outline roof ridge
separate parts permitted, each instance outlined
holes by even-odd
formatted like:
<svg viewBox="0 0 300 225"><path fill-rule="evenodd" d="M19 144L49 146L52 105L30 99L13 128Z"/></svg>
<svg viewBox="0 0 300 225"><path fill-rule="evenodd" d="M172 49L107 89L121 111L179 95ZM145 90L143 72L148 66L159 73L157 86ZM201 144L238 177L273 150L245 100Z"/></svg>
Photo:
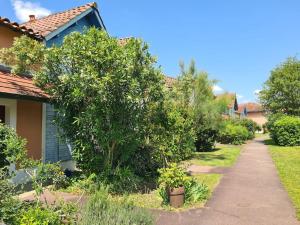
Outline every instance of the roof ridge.
<svg viewBox="0 0 300 225"><path fill-rule="evenodd" d="M97 3L93 2L91 2L83 5L68 9L63 11L57 12L41 18L38 18L34 20L28 21L22 24L22 25L27 27L30 28L36 32L38 32L41 36L46 37L53 32L61 27L62 27L72 20L81 16L79 15L84 15L84 13L88 13L89 11L94 10L98 11L97 7Z"/></svg>
<svg viewBox="0 0 300 225"><path fill-rule="evenodd" d="M87 3L83 5L67 9L67 10L57 12L47 15L49 16L40 17L42 18L38 18L35 20L40 20L45 19L49 17L57 15L63 13L76 9L81 7L88 6L93 7L97 7L97 3L95 2L91 2ZM28 21L26 22L25 22L19 25L24 25L29 23L32 21Z"/></svg>

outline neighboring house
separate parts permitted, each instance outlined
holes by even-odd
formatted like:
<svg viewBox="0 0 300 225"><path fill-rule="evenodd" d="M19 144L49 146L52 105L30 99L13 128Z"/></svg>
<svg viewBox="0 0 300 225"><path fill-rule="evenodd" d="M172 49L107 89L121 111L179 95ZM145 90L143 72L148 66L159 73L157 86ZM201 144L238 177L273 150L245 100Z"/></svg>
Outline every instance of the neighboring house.
<svg viewBox="0 0 300 225"><path fill-rule="evenodd" d="M261 105L257 103L249 102L250 103L239 104L239 108L238 112L239 112L241 118L245 117L250 119L254 121L261 126L262 126L267 122L266 113L262 106Z"/></svg>
<svg viewBox="0 0 300 225"><path fill-rule="evenodd" d="M224 104L223 115L225 117L237 117L239 116L238 112L239 106L237 100L236 94L234 93L222 93L224 94L219 94L215 96L215 100L218 101L219 101L220 104Z"/></svg>
<svg viewBox="0 0 300 225"><path fill-rule="evenodd" d="M41 159L45 162L55 162L60 161L65 162L65 167L72 167L71 151L70 146L66 144L66 141L59 139L58 131L53 122L55 112L53 106L47 103L48 96L33 84L31 77L19 75L18 76L10 74L10 70L2 65L0 68L0 119L7 124L15 129L20 136L27 139L28 155L35 159ZM100 29L106 29L100 16L96 3L91 3L78 7L62 12L53 14L43 18L36 18L31 14L29 21L21 25L11 22L6 18L0 18L0 48L11 46L15 37L25 35L42 42L47 46L58 45L62 44L63 38L67 35L74 31L81 32L90 27L96 27Z"/></svg>

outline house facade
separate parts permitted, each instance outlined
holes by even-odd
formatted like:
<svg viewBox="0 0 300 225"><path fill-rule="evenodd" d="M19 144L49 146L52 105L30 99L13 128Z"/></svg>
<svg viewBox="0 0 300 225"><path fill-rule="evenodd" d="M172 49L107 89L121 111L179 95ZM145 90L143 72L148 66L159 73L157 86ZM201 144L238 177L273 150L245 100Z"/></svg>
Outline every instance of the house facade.
<svg viewBox="0 0 300 225"><path fill-rule="evenodd" d="M28 155L35 159L40 159L45 162L54 162L61 161L63 166L72 169L74 166L71 155L71 148L67 143L67 141L60 138L58 130L53 121L55 116L55 109L48 101L48 96L41 90L34 85L31 77L22 75L12 75L9 68L4 65L0 65L0 120L4 123L14 128L20 136L27 139L27 143ZM11 46L15 37L19 37L22 35L26 35L34 39L42 42L48 47L55 45L61 45L65 36L75 31L81 32L91 27L96 27L104 30L106 29L99 13L96 3L90 3L85 5L62 12L56 13L43 18L37 18L33 15L29 16L29 21L21 25L9 21L9 19L0 17L0 48L7 48Z"/></svg>
<svg viewBox="0 0 300 225"><path fill-rule="evenodd" d="M248 102L250 103L239 104L239 109L238 111L241 117L243 118L247 118L252 120L262 127L267 121L266 113L262 106L260 104L252 102Z"/></svg>

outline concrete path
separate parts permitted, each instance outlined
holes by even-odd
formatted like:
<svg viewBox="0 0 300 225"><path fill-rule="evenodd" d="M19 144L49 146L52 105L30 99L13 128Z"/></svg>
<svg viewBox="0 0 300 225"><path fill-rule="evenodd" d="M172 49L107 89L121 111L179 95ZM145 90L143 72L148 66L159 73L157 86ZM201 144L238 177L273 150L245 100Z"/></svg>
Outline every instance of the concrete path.
<svg viewBox="0 0 300 225"><path fill-rule="evenodd" d="M157 224L160 225L248 225L300 225L296 218L294 209L288 196L280 182L277 174L276 169L268 152L267 146L264 145L262 139L256 139L245 146L237 162L224 176L209 202L207 204L205 208L191 210L187 212L176 213L166 212L160 212L158 218Z"/></svg>

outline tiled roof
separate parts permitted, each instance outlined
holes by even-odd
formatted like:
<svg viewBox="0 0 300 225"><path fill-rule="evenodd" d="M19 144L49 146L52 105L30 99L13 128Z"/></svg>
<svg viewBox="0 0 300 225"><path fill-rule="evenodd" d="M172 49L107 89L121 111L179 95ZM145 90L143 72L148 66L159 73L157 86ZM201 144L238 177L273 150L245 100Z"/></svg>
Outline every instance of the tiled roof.
<svg viewBox="0 0 300 225"><path fill-rule="evenodd" d="M35 33L36 32L45 37L46 36L59 28L82 13L91 8L93 8L97 7L96 3L92 2L66 11L53 14L50 15L39 19L35 19L31 21L29 21L23 24L21 24L25 26L32 29Z"/></svg>
<svg viewBox="0 0 300 225"><path fill-rule="evenodd" d="M177 79L172 77L166 76L163 78L165 79L165 83L166 87L171 88L172 88L174 84L177 80Z"/></svg>
<svg viewBox="0 0 300 225"><path fill-rule="evenodd" d="M32 79L28 77L25 76L13 75L8 71L4 69L1 66L0 71L0 96L4 94L6 96L8 95L18 97L22 97L26 98L44 100L48 99L48 95L44 93L41 89L35 86Z"/></svg>
<svg viewBox="0 0 300 225"><path fill-rule="evenodd" d="M259 103L249 102L250 103L239 104L239 113L245 112L244 111L245 107L247 110L247 112L263 112L264 110L262 106L263 105L257 104Z"/></svg>
<svg viewBox="0 0 300 225"><path fill-rule="evenodd" d="M236 98L236 94L234 93L222 93L224 94L219 94L215 96L216 101L217 100L226 99L228 102L228 106L226 107L231 108L235 105L236 105L237 100Z"/></svg>
<svg viewBox="0 0 300 225"><path fill-rule="evenodd" d="M31 29L30 28L23 25L19 25L19 24L15 22L11 22L8 18L2 17L0 17L0 25L2 25L7 27L17 32L19 32L26 35L30 36L30 37L38 40L42 40L43 38L42 36Z"/></svg>
<svg viewBox="0 0 300 225"><path fill-rule="evenodd" d="M134 38L132 37L123 37L125 38L120 38L118 39L118 43L122 46L126 45L130 39Z"/></svg>

